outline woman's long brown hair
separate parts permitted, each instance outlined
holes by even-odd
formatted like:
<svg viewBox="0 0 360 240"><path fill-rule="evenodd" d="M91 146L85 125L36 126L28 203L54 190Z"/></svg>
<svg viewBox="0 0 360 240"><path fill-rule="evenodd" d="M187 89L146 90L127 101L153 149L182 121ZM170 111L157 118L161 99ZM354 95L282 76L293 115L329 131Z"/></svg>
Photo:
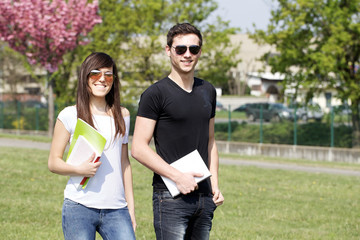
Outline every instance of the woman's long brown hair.
<svg viewBox="0 0 360 240"><path fill-rule="evenodd" d="M84 61L81 66L78 82L77 93L76 105L77 113L77 117L82 119L95 128L90 108L90 100L91 92L90 87L88 83L88 77L91 70L98 69L105 67L113 68L114 79L112 87L109 93L105 97L106 102L107 106L111 111L114 119L115 127L115 138L119 135L125 135L125 123L122 114L121 110L120 97L120 81L118 75L118 71L116 65L113 60L110 56L104 53L100 52L96 52L89 55Z"/></svg>

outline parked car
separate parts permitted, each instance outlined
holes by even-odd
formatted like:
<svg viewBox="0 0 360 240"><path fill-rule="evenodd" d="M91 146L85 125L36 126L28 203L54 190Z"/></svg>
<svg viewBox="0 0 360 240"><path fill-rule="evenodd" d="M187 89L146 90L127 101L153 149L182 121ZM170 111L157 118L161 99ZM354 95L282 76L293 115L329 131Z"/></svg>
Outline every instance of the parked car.
<svg viewBox="0 0 360 240"><path fill-rule="evenodd" d="M226 110L222 103L218 101L216 103L216 111Z"/></svg>
<svg viewBox="0 0 360 240"><path fill-rule="evenodd" d="M292 111L289 109L284 105L280 103L252 103L247 106L246 110L246 114L249 121L256 121L256 120L261 118L261 114L262 114L262 118L266 121L274 121L291 120L292 118Z"/></svg>
<svg viewBox="0 0 360 240"><path fill-rule="evenodd" d="M31 108L34 107L43 108L47 108L47 105L39 101L33 100L28 100L30 101L22 102L22 105L25 107Z"/></svg>
<svg viewBox="0 0 360 240"><path fill-rule="evenodd" d="M249 104L247 103L248 104L244 104L234 109L233 111L238 112L246 112L246 110Z"/></svg>
<svg viewBox="0 0 360 240"><path fill-rule="evenodd" d="M305 122L309 120L309 119L313 119L317 121L321 121L324 115L324 113L320 106L316 103L311 103L307 105L300 104L296 103L296 113L297 119L300 119ZM290 105L290 109L292 109L292 111L295 111L295 104Z"/></svg>

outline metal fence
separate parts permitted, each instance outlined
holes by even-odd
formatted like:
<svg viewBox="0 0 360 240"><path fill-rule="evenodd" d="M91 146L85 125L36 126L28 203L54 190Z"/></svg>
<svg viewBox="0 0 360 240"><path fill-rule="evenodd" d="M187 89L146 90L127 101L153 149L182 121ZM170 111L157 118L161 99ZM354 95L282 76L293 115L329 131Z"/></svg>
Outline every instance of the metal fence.
<svg viewBox="0 0 360 240"><path fill-rule="evenodd" d="M250 116L244 112L233 112L230 107L226 110L217 111L216 118L215 129L216 139L220 140L240 142L263 143L297 145L336 147L352 148L352 128L350 112L340 112L335 110L325 114L319 119L305 119L299 116L298 117L294 110L288 118L267 118L265 111L260 108L257 117ZM24 130L44 132L48 131L48 107L39 103L24 103L17 101L11 102L0 102L0 129L7 130ZM131 114L131 125L130 134L132 134L136 116L137 109L134 107L128 107ZM54 119L56 119L58 112L62 110L64 106L55 105Z"/></svg>
<svg viewBox="0 0 360 240"><path fill-rule="evenodd" d="M3 129L31 130L44 131L48 131L48 110L46 106L39 103L32 103L28 102L24 103L17 101L13 101L9 102L0 102L0 128Z"/></svg>
<svg viewBox="0 0 360 240"><path fill-rule="evenodd" d="M227 110L221 110L217 112L216 117L215 132L217 140L221 140L241 142L261 143L299 145L352 148L352 134L351 111L340 111L336 108L331 108L331 112L324 113L316 118L311 115L307 118L303 116L295 109L286 109L287 113L284 112L284 115L274 115L270 116L261 106L255 110L259 112L241 110L240 112L230 110L230 105Z"/></svg>

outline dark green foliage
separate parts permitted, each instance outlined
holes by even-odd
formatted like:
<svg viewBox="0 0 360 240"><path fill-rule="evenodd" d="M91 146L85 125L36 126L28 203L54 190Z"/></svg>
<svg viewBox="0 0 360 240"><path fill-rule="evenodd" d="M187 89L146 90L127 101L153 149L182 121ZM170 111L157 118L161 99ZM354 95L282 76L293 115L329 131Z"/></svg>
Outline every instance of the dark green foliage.
<svg viewBox="0 0 360 240"><path fill-rule="evenodd" d="M28 106L24 103L14 101L9 102L1 103L0 110L0 128L9 129L28 130L32 130L47 131L48 127L48 111L47 107L39 104L36 104L32 106Z"/></svg>
<svg viewBox="0 0 360 240"><path fill-rule="evenodd" d="M350 127L343 125L339 125L341 126L336 127L334 133L334 145L338 147L352 148L352 130Z"/></svg>
<svg viewBox="0 0 360 240"><path fill-rule="evenodd" d="M219 123L215 124L215 132L228 132L228 124L229 126L228 122L223 122L225 123ZM231 124L231 131L234 132L234 131L237 127L240 124L236 121L232 121Z"/></svg>
<svg viewBox="0 0 360 240"><path fill-rule="evenodd" d="M316 0L281 0L271 12L271 16L266 30L257 29L250 37L260 44L267 44L274 47L262 56L262 60L266 62L273 72L284 74L285 78L283 82L284 87L290 86L296 91L294 97L304 95L306 101L316 95L330 90L336 92L335 98L350 102L353 143L354 147L360 146L360 114L358 106L360 105L360 74L358 70L360 54L360 24L359 20L360 0L347 1L339 0L320 1ZM313 142L317 138L322 139L322 144L327 144L323 135L330 133L327 131L312 137ZM273 49L277 49L274 55Z"/></svg>
<svg viewBox="0 0 360 240"><path fill-rule="evenodd" d="M239 125L232 135L231 141L235 141L236 138L236 141L243 142L249 142L254 143L259 142L259 134L254 134L255 132L259 133L259 126L257 125L255 125L243 123L244 124Z"/></svg>
<svg viewBox="0 0 360 240"><path fill-rule="evenodd" d="M311 122L303 124L297 124L297 145L316 146L320 146L329 147L331 142L331 128L329 124L316 122ZM290 145L294 144L294 122L283 122L281 123L276 123L264 124L262 128L263 130L263 143L278 144L286 144ZM231 141L241 142L260 143L260 124L248 124L244 122L244 123L236 125L231 134ZM334 126L334 147L352 148L352 129L349 127L344 125ZM215 136L217 140L227 140L228 136L227 123L215 123Z"/></svg>
<svg viewBox="0 0 360 240"><path fill-rule="evenodd" d="M136 117L137 113L137 106L133 104L124 104L124 108L125 107L129 110L130 114L130 126L129 135L133 135L135 124Z"/></svg>
<svg viewBox="0 0 360 240"><path fill-rule="evenodd" d="M305 124L304 125L298 128L298 144L301 145L308 145L325 146L329 146L330 142L330 128L327 124L323 124L315 122L311 123Z"/></svg>
<svg viewBox="0 0 360 240"><path fill-rule="evenodd" d="M281 123L276 123L268 125L263 126L264 132L264 136L263 137L264 143L285 144L292 144L293 142L293 124L290 122L285 122Z"/></svg>
<svg viewBox="0 0 360 240"><path fill-rule="evenodd" d="M46 108L38 108L32 107L34 108L24 108L22 111L22 115L24 119L24 130L37 130L46 131L48 127L48 113L47 115L48 109Z"/></svg>

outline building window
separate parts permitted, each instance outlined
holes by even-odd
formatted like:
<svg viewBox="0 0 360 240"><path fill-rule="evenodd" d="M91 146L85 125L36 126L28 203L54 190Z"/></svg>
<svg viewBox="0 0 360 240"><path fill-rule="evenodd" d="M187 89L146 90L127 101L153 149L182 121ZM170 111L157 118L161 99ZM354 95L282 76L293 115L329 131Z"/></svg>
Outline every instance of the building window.
<svg viewBox="0 0 360 240"><path fill-rule="evenodd" d="M251 89L256 91L260 91L261 89L261 85L252 85Z"/></svg>

